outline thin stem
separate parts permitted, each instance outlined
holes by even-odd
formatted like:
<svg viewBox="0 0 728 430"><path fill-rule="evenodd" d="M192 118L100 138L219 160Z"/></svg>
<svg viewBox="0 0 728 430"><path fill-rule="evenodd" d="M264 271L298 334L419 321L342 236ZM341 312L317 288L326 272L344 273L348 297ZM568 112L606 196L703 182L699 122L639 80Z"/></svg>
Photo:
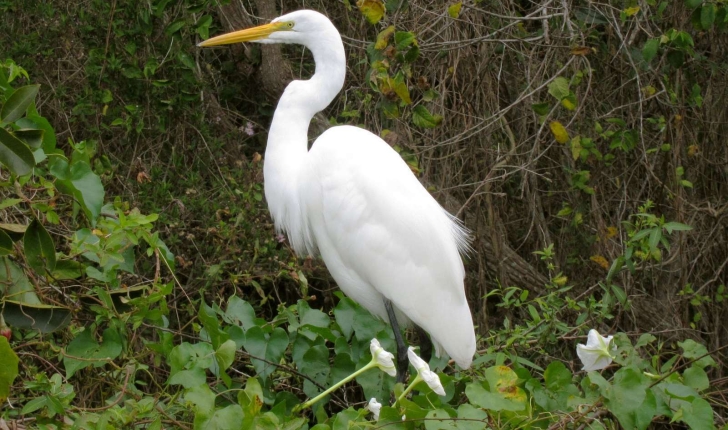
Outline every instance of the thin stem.
<svg viewBox="0 0 728 430"><path fill-rule="evenodd" d="M309 407L316 403L332 392L361 374L372 368L377 367L376 359L372 359L368 364L332 386L314 398L308 401L302 405L297 410L301 410Z"/></svg>
<svg viewBox="0 0 728 430"><path fill-rule="evenodd" d="M419 372L412 382L403 392L398 398L394 405L393 406L397 405L399 402L409 394L409 392L413 390L415 385L421 381L423 381L422 377L421 379Z"/></svg>

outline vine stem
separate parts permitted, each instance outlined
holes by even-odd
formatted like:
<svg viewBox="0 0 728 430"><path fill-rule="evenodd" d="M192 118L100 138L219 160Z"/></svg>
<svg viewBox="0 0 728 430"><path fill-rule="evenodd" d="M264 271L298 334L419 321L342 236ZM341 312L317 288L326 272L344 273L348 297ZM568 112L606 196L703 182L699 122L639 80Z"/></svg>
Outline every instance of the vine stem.
<svg viewBox="0 0 728 430"><path fill-rule="evenodd" d="M329 388L317 396L301 405L297 410L301 410L310 407L346 383L352 380L372 368L377 367L376 359L372 359L368 364L340 381Z"/></svg>
<svg viewBox="0 0 728 430"><path fill-rule="evenodd" d="M418 374L408 386L397 399L397 400L393 406L394 407L395 406L413 390L416 384L423 380L418 371Z"/></svg>

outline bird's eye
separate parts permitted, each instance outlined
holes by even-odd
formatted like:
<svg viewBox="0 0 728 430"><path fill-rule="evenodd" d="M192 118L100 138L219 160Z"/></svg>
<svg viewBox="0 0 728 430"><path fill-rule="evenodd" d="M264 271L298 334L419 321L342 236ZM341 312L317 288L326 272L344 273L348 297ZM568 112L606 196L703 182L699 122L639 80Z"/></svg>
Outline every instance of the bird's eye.
<svg viewBox="0 0 728 430"><path fill-rule="evenodd" d="M292 29L294 27L294 23L292 22L287 22L286 25L287 28Z"/></svg>

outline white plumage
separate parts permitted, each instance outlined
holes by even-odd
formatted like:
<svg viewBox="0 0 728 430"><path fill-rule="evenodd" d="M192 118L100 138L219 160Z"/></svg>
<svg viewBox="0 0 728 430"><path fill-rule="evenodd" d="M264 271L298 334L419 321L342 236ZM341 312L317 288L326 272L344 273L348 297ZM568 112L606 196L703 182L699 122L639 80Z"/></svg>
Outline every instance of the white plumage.
<svg viewBox="0 0 728 430"><path fill-rule="evenodd" d="M328 106L343 86L346 65L343 45L339 33L326 17L317 12L302 10L279 17L269 24L213 38L200 45L208 46L245 41L267 43L296 43L305 45L314 55L317 71L308 81L293 81L287 86L274 114L265 155L264 176L266 198L277 229L286 233L296 253L300 255L320 255L339 286L347 295L384 320L388 320L383 299L390 299L401 326L413 322L429 333L438 356L443 350L463 368L470 367L476 346L472 317L464 292L464 269L460 254L467 246L466 231L436 201L419 182L399 155L383 140L366 130L350 126L333 127L322 134L308 152L307 137L309 124L314 115Z"/></svg>

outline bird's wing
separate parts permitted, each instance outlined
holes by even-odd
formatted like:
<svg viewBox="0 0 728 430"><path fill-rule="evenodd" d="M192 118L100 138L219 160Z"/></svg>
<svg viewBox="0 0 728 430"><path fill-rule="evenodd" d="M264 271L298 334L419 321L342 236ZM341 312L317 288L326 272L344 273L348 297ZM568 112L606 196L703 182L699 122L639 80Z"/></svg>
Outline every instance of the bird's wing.
<svg viewBox="0 0 728 430"><path fill-rule="evenodd" d="M388 299L412 321L430 333L436 346L440 345L463 367L469 366L475 349L475 339L471 314L465 296L463 282L464 270L457 243L463 233L447 213L422 186L399 155L378 137L362 129L347 126L331 128L317 140L309 154L309 170L300 185L317 245L328 267L344 292L372 311L382 316L381 308L369 298L372 288Z"/></svg>

